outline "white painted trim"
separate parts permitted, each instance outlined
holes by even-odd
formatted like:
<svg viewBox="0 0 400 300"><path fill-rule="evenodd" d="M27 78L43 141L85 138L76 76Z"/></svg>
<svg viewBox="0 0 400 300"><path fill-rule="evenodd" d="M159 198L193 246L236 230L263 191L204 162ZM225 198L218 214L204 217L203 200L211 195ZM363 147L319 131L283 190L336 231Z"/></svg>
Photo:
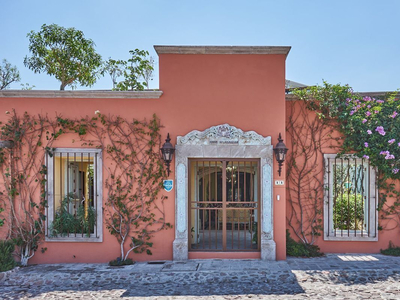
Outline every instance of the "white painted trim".
<svg viewBox="0 0 400 300"><path fill-rule="evenodd" d="M350 234L347 230L333 230L333 217L328 216L333 212L333 198L331 195L331 190L333 175L328 176L328 172L332 172L332 167L334 160L338 155L336 154L324 154L324 210L323 214L324 220L324 240L329 241L378 241L378 214L377 210L378 200L378 195L376 178L377 174L376 169L369 165L368 160L364 160L364 162L368 163L370 184L369 182L368 190L370 205L369 210L370 219L368 222L369 235L368 237L368 230L363 237L360 232L356 232L356 236L354 236L354 230L350 230ZM342 155L342 157L348 157L356 160L356 161L360 166L362 159L350 154L346 155ZM339 236L343 234L343 236Z"/></svg>
<svg viewBox="0 0 400 300"><path fill-rule="evenodd" d="M3 98L52 98L56 100L60 98L75 98L98 99L157 99L162 96L163 92L158 90L154 91L150 90L140 91L99 91L93 90L83 91L77 90L73 91L41 90L0 90L0 99Z"/></svg>
<svg viewBox="0 0 400 300"><path fill-rule="evenodd" d="M51 153L97 153L97 159L94 159L94 165L97 173L96 190L93 192L97 193L96 210L96 218L95 233L89 237L85 236L76 236L66 237L62 236L58 237L50 237L47 226L46 229L45 242L103 242L103 166L102 149L84 148L55 148ZM50 226L54 219L54 180L53 176L54 172L54 155L50 156L47 152L47 173L48 189L47 193L48 197L47 223Z"/></svg>
<svg viewBox="0 0 400 300"><path fill-rule="evenodd" d="M79 153L83 152L90 153L100 153L100 155L102 151L101 149L89 148L55 148L51 151L54 153L67 153L65 152L72 153Z"/></svg>

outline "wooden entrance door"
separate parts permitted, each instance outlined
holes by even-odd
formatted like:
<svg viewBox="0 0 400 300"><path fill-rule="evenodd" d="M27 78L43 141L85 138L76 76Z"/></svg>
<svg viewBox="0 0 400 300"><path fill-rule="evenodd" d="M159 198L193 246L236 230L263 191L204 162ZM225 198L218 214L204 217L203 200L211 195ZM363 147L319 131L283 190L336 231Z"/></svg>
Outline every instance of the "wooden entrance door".
<svg viewBox="0 0 400 300"><path fill-rule="evenodd" d="M191 159L189 173L189 251L259 251L259 222L260 218L259 199L259 159Z"/></svg>

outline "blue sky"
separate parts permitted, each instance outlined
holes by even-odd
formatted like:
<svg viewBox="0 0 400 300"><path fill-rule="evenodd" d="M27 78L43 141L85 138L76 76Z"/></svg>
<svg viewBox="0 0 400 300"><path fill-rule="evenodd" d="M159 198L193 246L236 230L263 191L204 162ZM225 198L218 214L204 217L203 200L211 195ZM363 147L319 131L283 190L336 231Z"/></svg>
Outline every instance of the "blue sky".
<svg viewBox="0 0 400 300"><path fill-rule="evenodd" d="M48 1L38 0L1 0L1 11L0 26L1 30L0 59L5 58L20 70L21 82L36 86L35 89L59 89L59 84L56 79L45 74L35 74L23 65L23 58L29 54L26 34L31 30L39 31L42 24L54 23L66 27L74 27L82 31L96 43L96 48L103 58L127 59L129 50L137 48L149 51L152 56L157 57L152 45L275 45L292 46L286 65L287 79L310 85L321 83L323 79L331 83L349 84L357 91L381 91L396 90L400 88L400 41L399 37L400 23L397 16L400 9L400 0L351 0L324 1L320 0L274 0L248 0L244 1L204 0L199 1L151 0L140 1L130 0L119 1L91 0ZM106 77L99 80L91 89L111 89L111 79ZM153 81L150 88L158 88L158 70ZM20 88L20 84L14 84L11 88Z"/></svg>

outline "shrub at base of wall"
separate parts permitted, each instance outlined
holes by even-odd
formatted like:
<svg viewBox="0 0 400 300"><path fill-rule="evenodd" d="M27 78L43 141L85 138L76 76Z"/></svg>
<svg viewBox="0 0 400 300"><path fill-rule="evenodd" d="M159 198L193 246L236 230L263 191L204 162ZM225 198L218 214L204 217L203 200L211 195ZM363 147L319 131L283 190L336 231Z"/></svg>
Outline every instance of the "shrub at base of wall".
<svg viewBox="0 0 400 300"><path fill-rule="evenodd" d="M287 255L297 257L319 257L324 255L324 253L320 252L320 248L316 245L305 244L301 242L296 242L290 235L289 230L287 230L286 233L286 249Z"/></svg>
<svg viewBox="0 0 400 300"><path fill-rule="evenodd" d="M15 246L13 242L9 240L0 240L0 272L4 272L13 269L16 265L16 263L13 257L14 247Z"/></svg>

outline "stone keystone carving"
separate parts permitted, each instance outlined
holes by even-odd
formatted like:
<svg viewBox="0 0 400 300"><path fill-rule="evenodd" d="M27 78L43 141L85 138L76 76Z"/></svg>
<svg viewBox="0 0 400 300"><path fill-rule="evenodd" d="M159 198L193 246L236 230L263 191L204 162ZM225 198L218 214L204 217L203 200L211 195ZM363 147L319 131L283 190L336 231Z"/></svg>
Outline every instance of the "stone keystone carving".
<svg viewBox="0 0 400 300"><path fill-rule="evenodd" d="M228 124L224 124L220 125L214 126L202 131L194 130L184 136L177 136L177 145L209 145L214 144L218 142L225 141L236 141L236 143L231 143L238 145L271 145L271 137L265 137L253 131L249 131L245 132L242 130Z"/></svg>

